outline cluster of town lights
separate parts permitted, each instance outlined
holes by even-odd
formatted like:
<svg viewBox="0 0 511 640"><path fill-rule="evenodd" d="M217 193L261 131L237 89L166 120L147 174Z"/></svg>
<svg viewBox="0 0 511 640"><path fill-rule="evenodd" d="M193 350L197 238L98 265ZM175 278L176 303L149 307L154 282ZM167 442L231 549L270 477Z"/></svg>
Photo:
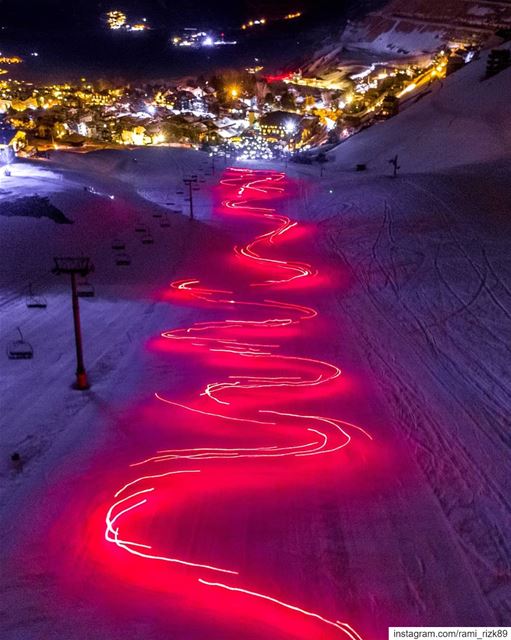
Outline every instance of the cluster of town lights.
<svg viewBox="0 0 511 640"><path fill-rule="evenodd" d="M269 21L266 17L262 17L257 19L252 19L248 21L241 25L241 29L244 30L266 25ZM296 12L291 12L279 18L274 18L272 19L274 22L280 20L292 20L302 17L302 11L294 11Z"/></svg>
<svg viewBox="0 0 511 640"><path fill-rule="evenodd" d="M212 35L212 34L192 28L186 28L180 36L173 36L171 40L173 46L191 49L206 48L228 45L236 45L238 41L227 41L224 37L224 33L221 33L219 38Z"/></svg>
<svg viewBox="0 0 511 640"><path fill-rule="evenodd" d="M145 18L138 22L132 24L128 23L127 15L123 12L119 10L111 10L106 15L106 20L108 27L112 30L122 30L135 32L140 31L144 31L148 29L147 19Z"/></svg>
<svg viewBox="0 0 511 640"><path fill-rule="evenodd" d="M267 21L266 18L258 18L260 19L250 20L246 23L242 24L241 29L244 30L257 26L265 25Z"/></svg>

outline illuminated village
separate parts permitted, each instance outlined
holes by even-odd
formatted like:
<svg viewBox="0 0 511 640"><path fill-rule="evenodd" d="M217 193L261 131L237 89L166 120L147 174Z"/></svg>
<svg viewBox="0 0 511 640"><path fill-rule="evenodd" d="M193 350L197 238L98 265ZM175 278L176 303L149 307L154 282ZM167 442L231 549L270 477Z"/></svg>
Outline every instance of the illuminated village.
<svg viewBox="0 0 511 640"><path fill-rule="evenodd" d="M99 148L109 145L148 145L177 144L224 150L246 158L292 156L325 143L334 144L381 120L395 115L446 75L463 66L475 53L473 49L460 48L449 52L443 50L420 65L390 66L383 63L364 68L339 70L334 78L326 79L303 75L300 71L279 77L266 77L262 68L233 73L226 78L215 76L201 83L191 80L173 85L118 86L101 88L84 78L76 85L66 84L39 86L7 78L0 80L0 112L4 122L19 132L17 149L27 156L52 148L74 147Z"/></svg>

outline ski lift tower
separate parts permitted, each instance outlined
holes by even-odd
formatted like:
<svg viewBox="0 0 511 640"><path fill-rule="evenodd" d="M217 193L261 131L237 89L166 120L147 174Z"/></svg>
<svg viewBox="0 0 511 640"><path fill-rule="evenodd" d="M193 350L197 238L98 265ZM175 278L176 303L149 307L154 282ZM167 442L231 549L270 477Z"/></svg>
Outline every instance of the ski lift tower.
<svg viewBox="0 0 511 640"><path fill-rule="evenodd" d="M188 198L185 200L189 202L189 216L190 220L194 220L193 197L193 191L200 190L197 184L198 180L197 175L193 174L191 177L183 178L183 182L188 188Z"/></svg>
<svg viewBox="0 0 511 640"><path fill-rule="evenodd" d="M71 276L72 298L77 365L76 374L76 383L74 387L79 390L86 390L90 387L84 365L83 358L81 332L78 294L76 276L86 277L90 273L94 271L94 266L89 257L54 257L55 266L52 271L55 275L67 274Z"/></svg>

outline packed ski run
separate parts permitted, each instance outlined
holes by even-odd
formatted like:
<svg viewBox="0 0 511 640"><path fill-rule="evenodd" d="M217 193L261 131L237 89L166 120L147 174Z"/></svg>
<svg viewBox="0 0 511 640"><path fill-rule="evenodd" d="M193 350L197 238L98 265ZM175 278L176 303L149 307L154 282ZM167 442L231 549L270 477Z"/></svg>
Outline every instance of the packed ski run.
<svg viewBox="0 0 511 640"><path fill-rule="evenodd" d="M372 438L363 428L334 417L298 414L269 408L279 401L278 392L300 389L306 394L308 389L329 384L341 375L341 370L335 365L315 359L285 355L277 351L281 345L268 342L283 329L316 318L317 312L312 308L275 300L236 299L232 290L209 289L196 279L185 279L171 283L179 298L197 300L242 315L219 322L199 322L189 327L162 332L163 339L179 342L194 357L215 353L223 353L255 361L254 373L244 375L234 372L224 381L208 383L195 402L186 404L155 393L156 400L194 414L198 413L211 419L221 428L222 421L235 421L241 429L273 428L288 431L291 444L269 444L257 447L171 449L158 451L151 457L131 465L134 470L143 473L128 482L115 493L115 501L107 511L105 537L110 542L145 561L184 565L197 571L199 583L217 589L222 589L265 601L270 609L276 607L320 624L317 630L310 626L305 637L326 637L325 632L355 640L362 638L349 623L326 618L320 614L234 583L231 576L240 576L236 569L209 565L196 559L178 558L155 552L151 545L141 540L133 541L124 532L124 522L143 511L155 499L162 484L165 492L169 490L177 474L201 474L203 483L210 483L210 461L222 461L221 467L228 476L230 461L244 459L274 461L277 467L289 457L300 458L336 454L349 445L353 436ZM235 247L235 254L251 277L253 262L262 273L258 279L238 289L240 293L252 287L276 288L303 278L313 278L318 272L308 264L272 258L263 253L274 245L286 242L285 234L297 224L271 206L285 190L287 180L282 172L230 168L220 182L229 197L221 205L239 216L252 216L273 227L242 248ZM248 310L264 310L272 315L263 319L246 319ZM261 390L273 393L272 403L261 398ZM184 460L192 467L176 469ZM264 344L252 340L259 335L265 339ZM254 392L259 401L250 406ZM280 375L268 375L276 367ZM269 371L264 375L258 375L265 366Z"/></svg>
<svg viewBox="0 0 511 640"><path fill-rule="evenodd" d="M5 370L4 452L21 451L23 470L3 470L5 638L29 634L83 639L93 619L99 639L130 635L157 638L170 631L185 637L329 637L383 638L388 624L498 623L506 621L506 451L505 439L506 373L506 223L492 199L500 172L487 169L484 193L478 191L473 167L446 176L411 175L395 181L384 177L327 174L321 183L282 177L282 172L229 171L199 204L197 222L175 217L150 251L134 248L132 224L143 215L148 225L159 206L142 200L102 172L94 191L116 194L114 200L81 190L85 172L40 184L63 192L52 197L75 223L55 232L54 222L10 218L2 222L25 249L23 268L3 262L3 275L21 288L30 273L43 273L57 250L79 236L96 258L96 300L82 300L86 355L94 388L82 396L67 388L74 368L67 282L45 290L46 310L28 311L12 289L4 297L3 340L18 326L34 345L34 363L15 362ZM157 198L170 170L147 153L137 166L137 180ZM125 272L111 265L111 238L125 241L136 265ZM495 222L483 230L478 219L481 210ZM181 164L186 156L176 151L167 157ZM106 237L95 232L99 212ZM44 344L38 337L44 329L52 337ZM455 373L463 361L464 377Z"/></svg>

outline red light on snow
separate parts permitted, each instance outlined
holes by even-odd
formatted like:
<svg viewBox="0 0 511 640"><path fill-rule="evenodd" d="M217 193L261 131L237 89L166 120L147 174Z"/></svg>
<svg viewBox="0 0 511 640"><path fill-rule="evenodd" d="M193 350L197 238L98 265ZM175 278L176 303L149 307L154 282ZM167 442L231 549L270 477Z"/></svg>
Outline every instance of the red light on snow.
<svg viewBox="0 0 511 640"><path fill-rule="evenodd" d="M278 299L278 291L303 283L314 288L325 283L314 266L304 261L284 259L281 255L284 242L301 236L300 225L273 206L293 187L282 172L229 168L220 181L221 202L218 212L244 218L262 226L264 230L246 244L233 248L239 278L248 278L241 294L239 283L211 287L193 276L176 280L170 286L169 295L174 303L188 303L216 311L215 319L198 321L189 326L164 330L151 344L162 356L172 349L180 359L201 357L208 380L196 398L173 398L170 391L155 390L155 399L161 412L172 411L171 415L246 439L244 446L205 446L162 449L133 461L125 480L112 498L105 515L105 540L146 567L156 567L152 575L164 591L169 571L173 572L169 593L193 594L192 602L201 607L213 597L216 615L229 620L238 611L301 638L339 638L361 640L361 636L348 624L248 586L234 557L220 562L215 554L193 557L152 542L140 523L157 518L163 509L177 512L175 518L203 492L240 492L258 482L257 467L275 475L297 468L306 468L307 462L333 459L346 462L345 451L354 443L371 441L371 436L361 427L338 418L300 411L294 398L313 400L340 392L342 372L337 365L320 359L286 353L281 341L291 336L306 335L314 339L313 325L319 313L311 306Z"/></svg>

